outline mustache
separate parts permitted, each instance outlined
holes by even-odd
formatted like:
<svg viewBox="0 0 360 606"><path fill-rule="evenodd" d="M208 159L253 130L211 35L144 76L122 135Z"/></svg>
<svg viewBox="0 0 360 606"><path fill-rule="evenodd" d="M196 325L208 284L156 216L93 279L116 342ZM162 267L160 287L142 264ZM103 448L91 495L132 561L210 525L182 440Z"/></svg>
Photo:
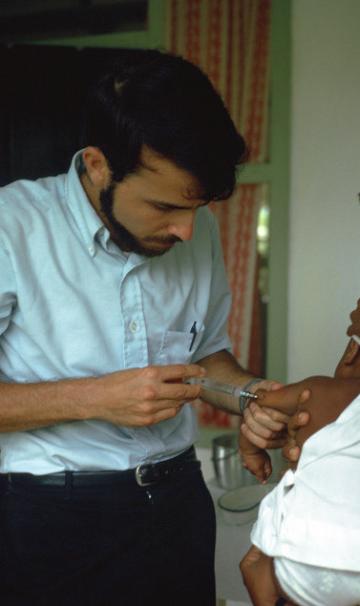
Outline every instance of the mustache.
<svg viewBox="0 0 360 606"><path fill-rule="evenodd" d="M168 245L172 245L178 242L182 242L181 238L178 237L174 235L173 236L163 237L150 237L144 238L144 241L150 243L156 243Z"/></svg>

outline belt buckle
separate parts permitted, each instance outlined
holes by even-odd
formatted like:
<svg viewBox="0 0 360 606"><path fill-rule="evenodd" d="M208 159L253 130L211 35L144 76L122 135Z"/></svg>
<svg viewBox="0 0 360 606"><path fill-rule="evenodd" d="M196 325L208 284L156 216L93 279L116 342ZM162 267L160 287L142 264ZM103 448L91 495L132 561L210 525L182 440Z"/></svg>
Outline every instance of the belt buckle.
<svg viewBox="0 0 360 606"><path fill-rule="evenodd" d="M154 481L147 481L142 477L144 476L143 469L150 466L142 465L138 465L135 470L135 478L138 485L142 487L147 486L154 484Z"/></svg>

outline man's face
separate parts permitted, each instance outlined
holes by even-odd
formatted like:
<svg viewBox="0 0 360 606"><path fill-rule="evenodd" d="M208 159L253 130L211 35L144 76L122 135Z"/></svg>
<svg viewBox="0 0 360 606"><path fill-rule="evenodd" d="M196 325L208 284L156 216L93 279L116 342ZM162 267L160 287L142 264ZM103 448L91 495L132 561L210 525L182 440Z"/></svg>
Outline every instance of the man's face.
<svg viewBox="0 0 360 606"><path fill-rule="evenodd" d="M141 165L137 172L128 176L120 183L112 182L100 192L100 214L110 230L112 238L122 250L136 253L150 257L164 254L177 242L191 239L193 230L196 209L207 203L200 199L200 189L196 179L186 171L179 168L168 160L158 155L145 147L141 156Z"/></svg>

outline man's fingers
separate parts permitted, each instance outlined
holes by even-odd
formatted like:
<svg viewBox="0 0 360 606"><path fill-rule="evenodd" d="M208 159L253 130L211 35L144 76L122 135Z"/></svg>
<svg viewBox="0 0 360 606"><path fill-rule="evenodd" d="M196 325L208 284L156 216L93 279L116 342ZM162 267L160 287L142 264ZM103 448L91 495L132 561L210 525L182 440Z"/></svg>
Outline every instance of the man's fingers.
<svg viewBox="0 0 360 606"><path fill-rule="evenodd" d="M164 400L181 401L190 401L194 400L199 397L201 390L201 385L193 385L185 383L180 382L178 383L164 383L160 384L157 393L157 397L159 400L164 399Z"/></svg>
<svg viewBox="0 0 360 606"><path fill-rule="evenodd" d="M175 379L187 379L193 377L203 377L206 373L205 369L200 366L196 364L191 364L187 365L172 365L160 367L161 371L161 379L164 381Z"/></svg>
<svg viewBox="0 0 360 606"><path fill-rule="evenodd" d="M261 406L263 407L258 407L260 412L265 412L270 423L269 427L271 427L274 422L279 429L275 429L275 424L274 427L274 431L278 431L282 429L286 425L289 420L289 415L288 415L273 408L265 406ZM252 402L249 407L251 411L255 410L256 403Z"/></svg>
<svg viewBox="0 0 360 606"><path fill-rule="evenodd" d="M203 377L206 373L205 369L196 364L182 365L184 364L173 364L175 365L159 366L151 366L143 369L143 375L147 380L162 381L160 382L183 380L193 377Z"/></svg>
<svg viewBox="0 0 360 606"><path fill-rule="evenodd" d="M148 425L152 425L175 417L180 411L182 409L182 405L175 407L174 406L163 409L153 414L149 420L148 418Z"/></svg>
<svg viewBox="0 0 360 606"><path fill-rule="evenodd" d="M271 429L262 425L258 423L259 414L255 420L254 415L249 409L245 409L244 414L244 420L248 428L254 433L265 439L269 439L273 437L273 433Z"/></svg>
<svg viewBox="0 0 360 606"><path fill-rule="evenodd" d="M197 365L173 365L169 366L152 366L141 369L141 374L137 382L139 385L139 396L145 402L153 402L163 400L184 401L191 401L199 397L201 389L201 385L187 383L186 379L196 376L201 377L206 373L203 368Z"/></svg>
<svg viewBox="0 0 360 606"><path fill-rule="evenodd" d="M254 445L262 449L267 448L271 449L276 448L282 448L286 442L286 438L281 435L276 437L268 438L262 437L255 433L244 423L239 427L243 435Z"/></svg>
<svg viewBox="0 0 360 606"><path fill-rule="evenodd" d="M249 407L244 410L244 419L249 428L260 436L267 438L273 438L273 432L280 432L284 427L284 423L279 421L277 411L271 411L273 410L263 408L252 402ZM280 414L282 419L285 416ZM286 421L289 417L285 417Z"/></svg>
<svg viewBox="0 0 360 606"><path fill-rule="evenodd" d="M190 400L186 399L178 399L165 397L139 403L137 409L137 414L141 417L151 417L165 411L169 411L169 415L171 416L171 411L175 411L175 415Z"/></svg>

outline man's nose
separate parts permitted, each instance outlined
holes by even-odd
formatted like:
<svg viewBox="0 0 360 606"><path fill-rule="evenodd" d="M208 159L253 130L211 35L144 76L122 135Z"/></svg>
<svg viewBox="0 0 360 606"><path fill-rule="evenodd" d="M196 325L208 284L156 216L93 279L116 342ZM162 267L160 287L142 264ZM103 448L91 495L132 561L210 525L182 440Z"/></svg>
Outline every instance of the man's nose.
<svg viewBox="0 0 360 606"><path fill-rule="evenodd" d="M169 234L174 235L184 241L191 240L193 234L195 215L195 210L193 211L186 211L176 222L169 226Z"/></svg>

